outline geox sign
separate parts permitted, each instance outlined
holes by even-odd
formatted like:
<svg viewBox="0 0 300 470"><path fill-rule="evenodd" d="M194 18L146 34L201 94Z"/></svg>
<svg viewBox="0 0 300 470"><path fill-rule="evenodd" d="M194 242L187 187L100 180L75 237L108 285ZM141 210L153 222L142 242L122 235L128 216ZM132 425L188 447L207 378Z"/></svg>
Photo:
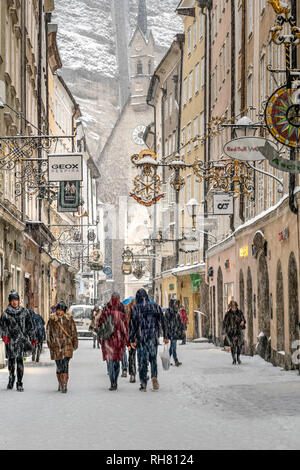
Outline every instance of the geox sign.
<svg viewBox="0 0 300 470"><path fill-rule="evenodd" d="M78 153L71 153L69 154L48 154L48 178L49 182L74 181L83 181L82 162L82 154Z"/></svg>

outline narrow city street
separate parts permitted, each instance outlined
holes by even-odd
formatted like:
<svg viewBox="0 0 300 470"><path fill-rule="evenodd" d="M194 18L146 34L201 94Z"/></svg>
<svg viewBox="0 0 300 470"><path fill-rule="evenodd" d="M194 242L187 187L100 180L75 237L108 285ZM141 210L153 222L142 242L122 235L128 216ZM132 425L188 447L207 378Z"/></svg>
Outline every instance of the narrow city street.
<svg viewBox="0 0 300 470"><path fill-rule="evenodd" d="M179 368L171 367L169 371L163 371L159 360L159 373L160 391L154 392L150 389L145 393L140 393L137 384L130 384L128 378L119 378L119 388L117 392L109 392L106 368L99 350L93 349L91 341L81 341L71 364L69 390L66 395L58 393L54 365L50 362L47 348L43 354L41 365L37 366L27 362L24 380L25 393L6 390L7 380L7 369L0 370L0 391L2 428L0 438L1 449L149 449L189 450L200 449L293 449L299 448L300 416L300 378L295 371L286 372L267 363L257 356L253 357L242 356L242 366L232 366L230 354L210 344L190 344L178 346L179 356L184 365Z"/></svg>

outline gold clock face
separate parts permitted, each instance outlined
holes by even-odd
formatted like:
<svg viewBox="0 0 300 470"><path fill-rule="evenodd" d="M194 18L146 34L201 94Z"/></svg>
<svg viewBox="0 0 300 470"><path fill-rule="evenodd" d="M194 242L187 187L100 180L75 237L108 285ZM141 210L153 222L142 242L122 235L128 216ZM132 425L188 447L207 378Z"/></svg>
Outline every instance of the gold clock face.
<svg viewBox="0 0 300 470"><path fill-rule="evenodd" d="M143 135L146 129L146 126L142 125L140 125L136 127L133 132L133 138L134 142L138 145L144 145Z"/></svg>

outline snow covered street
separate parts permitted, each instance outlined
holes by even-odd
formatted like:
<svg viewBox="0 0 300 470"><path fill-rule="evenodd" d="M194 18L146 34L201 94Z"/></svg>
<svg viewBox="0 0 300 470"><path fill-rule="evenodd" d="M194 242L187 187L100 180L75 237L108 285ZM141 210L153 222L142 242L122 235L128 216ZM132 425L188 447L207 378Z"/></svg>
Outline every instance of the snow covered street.
<svg viewBox="0 0 300 470"><path fill-rule="evenodd" d="M140 393L138 389L139 383L129 384L129 378L119 378L119 388L117 392L110 392L106 366L102 361L101 350L93 349L91 341L81 341L70 366L69 392L65 395L57 392L57 383L54 365L49 366L48 349L42 356L42 365L36 366L28 364L25 369L24 382L25 393L6 390L8 376L7 369L0 370L1 430L0 449L114 449L127 450L154 449L185 450L208 449L299 449L300 415L300 378L295 371L286 372L267 363L257 356L253 358L242 356L242 366L231 365L231 355L210 344L196 344L178 345L179 358L184 364L179 368L171 367L169 371L163 371L159 360L159 374L160 390L154 393L149 385L148 393Z"/></svg>

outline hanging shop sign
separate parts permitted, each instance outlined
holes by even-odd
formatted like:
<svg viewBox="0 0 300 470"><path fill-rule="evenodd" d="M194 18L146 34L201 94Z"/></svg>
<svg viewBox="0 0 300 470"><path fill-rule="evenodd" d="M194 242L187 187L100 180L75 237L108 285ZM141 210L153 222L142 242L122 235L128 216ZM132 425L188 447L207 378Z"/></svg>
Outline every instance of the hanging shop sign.
<svg viewBox="0 0 300 470"><path fill-rule="evenodd" d="M73 181L83 181L82 154L78 153L74 153L70 154L48 154L48 182Z"/></svg>
<svg viewBox="0 0 300 470"><path fill-rule="evenodd" d="M270 165L276 169L282 171L295 174L300 173L300 162L298 161L293 161L279 157L278 157L271 160L269 160Z"/></svg>
<svg viewBox="0 0 300 470"><path fill-rule="evenodd" d="M179 242L179 250L180 252L189 253L193 252L198 251L199 247L199 242L197 238L191 239L189 239L185 238Z"/></svg>
<svg viewBox="0 0 300 470"><path fill-rule="evenodd" d="M89 266L91 270L98 271L102 271L103 269L103 255L101 251L96 249L92 251L89 258Z"/></svg>
<svg viewBox="0 0 300 470"><path fill-rule="evenodd" d="M58 212L74 212L78 211L79 204L80 200L80 181L64 181L60 183L57 205Z"/></svg>
<svg viewBox="0 0 300 470"><path fill-rule="evenodd" d="M249 254L249 247L247 246L243 246L245 247L240 248L239 253L239 257L242 258L248 258Z"/></svg>
<svg viewBox="0 0 300 470"><path fill-rule="evenodd" d="M300 89L289 89L285 86L282 86L275 91L269 98L265 111L265 120L269 131L274 138L283 145L293 148L300 147Z"/></svg>
<svg viewBox="0 0 300 470"><path fill-rule="evenodd" d="M197 292L202 283L202 280L200 274L190 274L191 284L192 293L193 292Z"/></svg>
<svg viewBox="0 0 300 470"><path fill-rule="evenodd" d="M96 237L96 234L94 230L89 230L88 233L88 240L92 242L95 241Z"/></svg>
<svg viewBox="0 0 300 470"><path fill-rule="evenodd" d="M131 263L133 262L134 256L133 252L128 248L127 248L123 251L122 255L122 259L124 263Z"/></svg>
<svg viewBox="0 0 300 470"><path fill-rule="evenodd" d="M123 275L128 275L132 274L132 264L128 262L123 262L122 265L122 271Z"/></svg>
<svg viewBox="0 0 300 470"><path fill-rule="evenodd" d="M225 154L232 158L236 160L247 161L259 161L263 160L267 158L274 158L278 156L278 152L276 144L271 141L261 137L242 137L230 141L224 146L224 150Z"/></svg>
<svg viewBox="0 0 300 470"><path fill-rule="evenodd" d="M286 228L284 228L280 233L279 231L278 238L279 236L279 241L282 242L289 238L289 230L287 226Z"/></svg>
<svg viewBox="0 0 300 470"><path fill-rule="evenodd" d="M233 204L233 195L221 194L214 194L213 198L214 210L213 209L214 215L232 215L234 211Z"/></svg>

